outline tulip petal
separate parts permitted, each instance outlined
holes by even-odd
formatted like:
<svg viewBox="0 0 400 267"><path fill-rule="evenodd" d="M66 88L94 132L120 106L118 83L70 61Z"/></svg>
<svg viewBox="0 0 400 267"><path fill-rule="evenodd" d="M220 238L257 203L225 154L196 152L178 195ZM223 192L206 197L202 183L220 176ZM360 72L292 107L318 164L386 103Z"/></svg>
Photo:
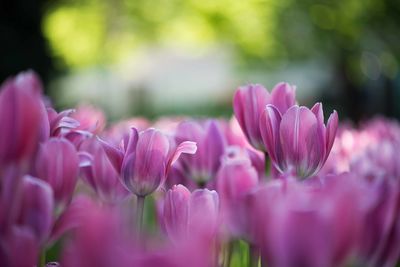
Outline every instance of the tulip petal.
<svg viewBox="0 0 400 267"><path fill-rule="evenodd" d="M195 154L197 150L197 146L195 142L187 141L183 141L185 142L180 143L173 154L170 160L169 166L175 163L178 158L179 158L181 154Z"/></svg>
<svg viewBox="0 0 400 267"><path fill-rule="evenodd" d="M326 138L326 153L325 160L326 160L332 148L334 141L335 141L336 133L338 126L338 115L336 111L334 110L332 114L330 116L327 123Z"/></svg>
<svg viewBox="0 0 400 267"><path fill-rule="evenodd" d="M124 157L124 155L122 151L115 147L109 144L105 141L99 138L98 139L100 143L101 143L103 148L111 163L115 169L118 173L121 173L122 162Z"/></svg>
<svg viewBox="0 0 400 267"><path fill-rule="evenodd" d="M308 109L304 107L293 106L283 115L280 127L280 138L282 146L282 150L286 164L289 169L291 168L301 177L306 177L312 174L316 169L319 164L321 159L324 155L324 144L318 141L319 136L318 133L318 125L316 116Z"/></svg>
<svg viewBox="0 0 400 267"><path fill-rule="evenodd" d="M281 114L285 113L288 109L296 104L295 93L296 87L284 82L281 82L276 85L271 92L271 104L272 104L279 110Z"/></svg>
<svg viewBox="0 0 400 267"><path fill-rule="evenodd" d="M279 135L279 126L281 122L281 115L278 109L274 106L269 104L266 107L260 118L260 129L262 137L263 142L270 157L274 163L278 163L276 167L282 171L282 164L281 157L281 147Z"/></svg>

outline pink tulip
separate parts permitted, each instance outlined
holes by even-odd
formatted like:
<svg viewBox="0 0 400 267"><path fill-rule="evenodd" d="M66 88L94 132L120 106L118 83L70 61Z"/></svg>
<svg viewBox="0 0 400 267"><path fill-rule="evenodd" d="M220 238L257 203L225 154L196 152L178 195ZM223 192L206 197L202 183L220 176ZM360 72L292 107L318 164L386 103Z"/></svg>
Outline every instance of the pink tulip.
<svg viewBox="0 0 400 267"><path fill-rule="evenodd" d="M359 234L359 228L361 221L361 213L363 204L362 197L365 192L358 187L356 183L346 182L350 177L336 177L331 181L327 181L320 186L303 184L292 180L276 180L259 189L255 194L255 200L252 207L253 235L254 239L260 248L263 259L272 267L292 267L299 266L318 267L322 266L329 267L341 266L348 261L355 251Z"/></svg>
<svg viewBox="0 0 400 267"><path fill-rule="evenodd" d="M168 190L164 202L163 217L162 215L163 225L164 229L167 235L173 240L179 240L186 236L188 233L187 225L188 227L189 206L189 202L191 194L189 190L185 186L181 185L175 185L172 189Z"/></svg>
<svg viewBox="0 0 400 267"><path fill-rule="evenodd" d="M176 241L185 240L189 238L193 235L200 234L208 239L212 239L216 234L219 221L219 199L218 195L215 191L211 191L207 189L198 189L191 193L183 185L177 185L168 191L165 199L162 220L164 229L171 240Z"/></svg>
<svg viewBox="0 0 400 267"><path fill-rule="evenodd" d="M282 173L287 172L291 172L298 176L303 178L311 176L318 172L326 161L333 144L338 124L338 117L336 111L333 112L328 120L327 124L325 127L322 108L322 104L318 103L310 110L305 107L294 106L282 114L274 105L267 105L260 119L260 128L265 147L275 167Z"/></svg>
<svg viewBox="0 0 400 267"><path fill-rule="evenodd" d="M36 171L37 177L49 183L53 190L56 204L63 206L68 204L71 198L77 182L79 162L76 149L74 147L71 143L64 139L51 138L41 145L36 161Z"/></svg>
<svg viewBox="0 0 400 267"><path fill-rule="evenodd" d="M48 109L47 107L47 112L50 125L50 136L56 137L57 136L61 137L73 130L77 129L79 127L80 123L75 119L70 116L76 111L72 109L65 110L58 113L53 108L49 107Z"/></svg>
<svg viewBox="0 0 400 267"><path fill-rule="evenodd" d="M0 99L0 120L2 123L2 129L0 132L0 169L3 164L14 163L28 162L35 152L39 142L45 140L49 134L49 126L44 106L41 97L41 84L36 74L30 71L22 73L14 78L6 80L1 86Z"/></svg>
<svg viewBox="0 0 400 267"><path fill-rule="evenodd" d="M134 266L132 260L136 250L129 238L129 236L125 223L120 214L118 209L100 208L93 204L91 208L87 210L80 219L79 224L73 231L73 238L65 245L61 258L61 265L65 267L89 267L130 266Z"/></svg>
<svg viewBox="0 0 400 267"><path fill-rule="evenodd" d="M129 191L138 196L144 197L155 191L159 186L163 184L171 166L183 153L194 154L197 148L195 142L185 141L176 146L174 142L161 132L152 128L146 130L139 133L134 127L132 130L128 140L124 140L122 148L116 148L103 142L103 146L108 156L110 161L122 177L122 182Z"/></svg>
<svg viewBox="0 0 400 267"><path fill-rule="evenodd" d="M24 176L22 182L22 194L21 208L19 212L19 216L17 223L31 229L37 239L38 244L43 244L45 240L49 237L50 232L53 221L53 193L51 187L45 182L32 176Z"/></svg>
<svg viewBox="0 0 400 267"><path fill-rule="evenodd" d="M274 88L270 94L262 85L257 84L253 85L253 84L241 87L237 90L234 96L233 105L235 116L248 140L253 147L259 150L265 151L259 125L261 116L264 111L267 104L274 104L278 110L283 113L292 106L295 105L295 87L290 85L287 83L278 83Z"/></svg>
<svg viewBox="0 0 400 267"><path fill-rule="evenodd" d="M98 198L105 203L117 203L125 199L129 192L122 184L118 173L110 162L100 142L96 139L87 139L81 146L81 149L87 151L85 156L88 156L88 164L81 165L81 172L83 175L84 181L95 191Z"/></svg>
<svg viewBox="0 0 400 267"><path fill-rule="evenodd" d="M238 236L240 237L247 236L246 229L246 207L244 199L245 195L255 188L258 183L258 175L254 167L251 166L251 162L245 150L238 147L229 147L223 159L223 161L217 175L217 190L220 196L222 210L229 230L233 236Z"/></svg>
<svg viewBox="0 0 400 267"><path fill-rule="evenodd" d="M105 127L106 122L106 118L104 114L101 110L90 105L81 105L79 106L78 106L75 112L71 114L71 117L79 122L79 125L77 129L80 130L87 131L92 133L97 134L101 133Z"/></svg>
<svg viewBox="0 0 400 267"><path fill-rule="evenodd" d="M183 176L191 179L197 183L203 185L214 178L218 170L220 163L220 159L224 152L224 149L226 145L226 140L221 128L216 120L208 120L203 123L192 121L185 121L179 125L176 131L175 138L177 142L181 142L184 140L191 140L197 143L197 150L196 155L183 155L177 166L176 164L177 171L181 172Z"/></svg>

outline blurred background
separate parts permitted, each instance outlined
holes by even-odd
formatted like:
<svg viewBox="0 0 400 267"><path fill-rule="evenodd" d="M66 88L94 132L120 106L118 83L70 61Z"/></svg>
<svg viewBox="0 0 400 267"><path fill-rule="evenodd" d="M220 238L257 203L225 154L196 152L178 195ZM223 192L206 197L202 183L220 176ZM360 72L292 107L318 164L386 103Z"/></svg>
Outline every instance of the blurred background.
<svg viewBox="0 0 400 267"><path fill-rule="evenodd" d="M139 115L150 117L181 114L203 116L231 115L231 101L234 90L240 85L248 83L262 83L270 90L277 82L284 81L297 85L299 103L310 106L314 101L322 101L328 112L334 108L339 112L341 119L348 118L357 121L379 113L391 117L400 118L400 49L400 0L339 0L325 1L301 0L121 0L1 0L0 5L0 76L1 80L22 70L33 69L40 74L45 84L46 94L50 95L56 108L72 107L80 103L91 103L104 109L109 119L114 120Z"/></svg>

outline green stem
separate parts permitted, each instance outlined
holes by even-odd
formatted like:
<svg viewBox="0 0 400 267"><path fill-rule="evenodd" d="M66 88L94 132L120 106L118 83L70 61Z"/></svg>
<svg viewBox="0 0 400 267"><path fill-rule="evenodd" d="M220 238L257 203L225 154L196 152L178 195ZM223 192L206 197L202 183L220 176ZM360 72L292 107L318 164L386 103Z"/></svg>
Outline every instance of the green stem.
<svg viewBox="0 0 400 267"><path fill-rule="evenodd" d="M232 256L234 248L234 241L230 241L227 245L227 252L225 264L224 266L226 267L230 267L231 263Z"/></svg>
<svg viewBox="0 0 400 267"><path fill-rule="evenodd" d="M40 255L38 267L45 267L46 263L46 250L45 248L41 251Z"/></svg>
<svg viewBox="0 0 400 267"><path fill-rule="evenodd" d="M268 154L267 152L264 152L264 156L265 170L265 174L268 178L271 173L271 166Z"/></svg>
<svg viewBox="0 0 400 267"><path fill-rule="evenodd" d="M138 232L139 235L141 235L143 228L143 220L144 206L145 196L137 196L137 197L136 216Z"/></svg>
<svg viewBox="0 0 400 267"><path fill-rule="evenodd" d="M248 266L251 267L258 267L258 265L259 255L258 250L254 245L250 244L249 245L248 247L249 251L249 262Z"/></svg>

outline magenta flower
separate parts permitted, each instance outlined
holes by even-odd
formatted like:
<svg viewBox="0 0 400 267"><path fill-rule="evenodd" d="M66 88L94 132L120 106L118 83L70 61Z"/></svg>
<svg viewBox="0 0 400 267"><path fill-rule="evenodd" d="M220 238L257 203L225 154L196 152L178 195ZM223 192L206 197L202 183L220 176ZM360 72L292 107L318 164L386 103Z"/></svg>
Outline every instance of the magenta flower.
<svg viewBox="0 0 400 267"><path fill-rule="evenodd" d="M19 163L23 161L29 161L35 152L39 142L45 140L49 134L49 125L44 105L41 99L41 84L37 76L32 72L24 72L14 78L6 80L1 86L0 99L0 120L2 124L0 135L0 169L3 164L14 163Z"/></svg>
<svg viewBox="0 0 400 267"><path fill-rule="evenodd" d="M246 216L245 216L247 208L245 204L244 197L258 185L258 175L256 169L251 165L251 161L247 154L245 149L237 147L229 147L226 152L221 166L217 175L217 188L221 201L221 209L229 230L232 235L242 237L247 236Z"/></svg>
<svg viewBox="0 0 400 267"><path fill-rule="evenodd" d="M219 220L219 198L217 192L206 189L198 189L191 193L187 188L182 185L177 185L168 191L164 203L162 221L164 229L169 238L174 241L184 240L193 235L199 234L212 239L216 234Z"/></svg>
<svg viewBox="0 0 400 267"><path fill-rule="evenodd" d="M122 184L118 173L109 160L100 142L96 139L87 139L81 146L81 149L86 150L86 154L80 154L87 157L88 162L81 167L81 172L83 175L84 181L95 191L98 198L102 201L108 203L117 203L125 199L129 192Z"/></svg>
<svg viewBox="0 0 400 267"><path fill-rule="evenodd" d="M224 149L226 145L226 140L223 132L216 120L208 120L203 123L194 121L187 121L180 123L176 131L175 138L176 142L181 142L184 140L191 140L197 143L197 150L196 155L183 155L176 167L177 171L181 173L184 177L189 178L201 185L205 184L210 180L214 178L220 165L220 159L224 152Z"/></svg>
<svg viewBox="0 0 400 267"><path fill-rule="evenodd" d="M194 142L187 141L183 142L176 146L174 142L161 132L152 128L146 130L139 133L135 128L132 128L129 139L124 141L123 147L119 149L111 146L103 141L104 148L111 162L122 177L122 182L129 191L138 196L144 197L155 191L159 186L163 184L170 168L173 163L179 158L182 153L194 154L197 148Z"/></svg>
<svg viewBox="0 0 400 267"><path fill-rule="evenodd" d="M295 105L295 87L290 85L287 83L278 83L272 90L271 95L262 85L256 84L252 84L245 86L239 88L234 95L233 106L235 116L248 140L253 147L259 150L265 151L259 125L261 115L264 111L267 104L274 104L278 110L283 113L292 106Z"/></svg>
<svg viewBox="0 0 400 267"><path fill-rule="evenodd" d="M79 122L78 130L79 129L80 130L87 131L92 133L97 134L101 133L105 127L106 122L106 118L102 110L98 109L97 108L90 105L82 105L78 106L75 112L71 114L71 117Z"/></svg>
<svg viewBox="0 0 400 267"><path fill-rule="evenodd" d="M51 187L45 182L39 179L27 175L23 177L22 184L22 195L21 208L17 222L19 225L23 225L30 228L35 235L39 244L43 244L49 235L53 221L53 193Z"/></svg>
<svg viewBox="0 0 400 267"><path fill-rule="evenodd" d="M189 204L191 193L185 186L181 185L175 185L172 189L168 190L164 202L164 206L162 220L164 230L169 238L173 240L178 240L187 235L187 230L189 211Z"/></svg>
<svg viewBox="0 0 400 267"><path fill-rule="evenodd" d="M356 250L359 234L363 204L362 197L365 192L354 183L348 181L350 177L333 177L331 181L325 181L326 186L308 185L292 180L276 180L259 189L255 194L253 205L252 215L254 238L261 250L262 256L271 267L289 267L300 266L317 267L324 266L329 267L344 266Z"/></svg>
<svg viewBox="0 0 400 267"><path fill-rule="evenodd" d="M79 167L79 161L76 149L71 143L64 139L51 138L41 145L36 160L36 164L35 168L37 177L48 182L53 189L56 205L66 206L70 201L77 182Z"/></svg>
<svg viewBox="0 0 400 267"><path fill-rule="evenodd" d="M89 267L96 266L100 267L119 266L135 266L132 260L138 251L129 239L130 235L119 209L100 208L92 204L90 209L86 210L82 215L76 228L73 229L74 236L64 247L61 259L61 266L68 267Z"/></svg>
<svg viewBox="0 0 400 267"><path fill-rule="evenodd" d="M310 110L305 107L293 106L283 114L273 105L267 105L260 119L260 129L265 147L275 167L282 173L287 172L291 172L300 177L305 178L316 174L321 168L325 162L333 145L338 124L338 117L335 110L329 118L325 127L322 104L318 103Z"/></svg>

